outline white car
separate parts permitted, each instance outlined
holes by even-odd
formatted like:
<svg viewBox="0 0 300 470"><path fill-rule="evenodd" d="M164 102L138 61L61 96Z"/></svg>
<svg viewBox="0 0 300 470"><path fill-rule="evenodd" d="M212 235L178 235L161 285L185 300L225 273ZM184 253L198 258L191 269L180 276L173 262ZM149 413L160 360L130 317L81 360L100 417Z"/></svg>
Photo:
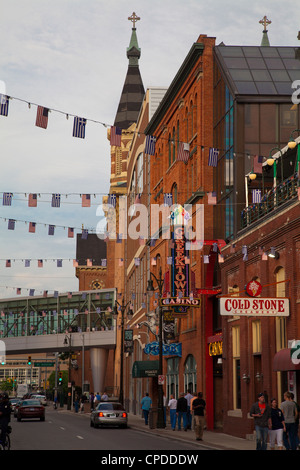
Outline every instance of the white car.
<svg viewBox="0 0 300 470"><path fill-rule="evenodd" d="M40 400L40 403L44 406L48 405L47 404L47 400L45 396L43 395L34 395L29 398L34 399Z"/></svg>

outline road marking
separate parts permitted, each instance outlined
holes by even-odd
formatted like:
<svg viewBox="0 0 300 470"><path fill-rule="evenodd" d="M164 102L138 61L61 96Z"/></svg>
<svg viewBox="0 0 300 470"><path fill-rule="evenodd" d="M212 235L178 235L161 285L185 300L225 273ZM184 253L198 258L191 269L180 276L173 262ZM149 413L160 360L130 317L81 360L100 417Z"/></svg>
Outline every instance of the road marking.
<svg viewBox="0 0 300 470"><path fill-rule="evenodd" d="M83 437L78 435L79 436L75 436L79 439L83 439L81 440L85 439Z"/></svg>
<svg viewBox="0 0 300 470"><path fill-rule="evenodd" d="M60 427L61 430L65 430L65 428L64 427Z"/></svg>

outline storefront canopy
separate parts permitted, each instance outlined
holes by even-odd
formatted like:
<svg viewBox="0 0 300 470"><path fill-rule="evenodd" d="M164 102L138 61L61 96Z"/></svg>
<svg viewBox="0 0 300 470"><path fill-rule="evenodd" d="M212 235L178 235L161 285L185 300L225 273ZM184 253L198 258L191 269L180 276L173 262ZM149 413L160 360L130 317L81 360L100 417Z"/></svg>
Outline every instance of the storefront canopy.
<svg viewBox="0 0 300 470"><path fill-rule="evenodd" d="M155 360L152 360L148 361L135 361L133 365L132 372L132 377L134 378L149 377L155 377L158 375L159 365L159 361Z"/></svg>
<svg viewBox="0 0 300 470"><path fill-rule="evenodd" d="M286 348L281 350L275 354L273 361L273 370L276 371L296 371L300 370L300 364L293 363L291 357L291 350L290 348Z"/></svg>

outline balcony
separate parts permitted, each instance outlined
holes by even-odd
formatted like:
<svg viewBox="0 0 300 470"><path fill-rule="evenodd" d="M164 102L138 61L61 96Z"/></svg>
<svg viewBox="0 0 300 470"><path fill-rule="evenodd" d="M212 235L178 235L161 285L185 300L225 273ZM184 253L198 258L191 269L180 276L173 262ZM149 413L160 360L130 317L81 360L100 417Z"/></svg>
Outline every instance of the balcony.
<svg viewBox="0 0 300 470"><path fill-rule="evenodd" d="M275 210L280 209L294 201L298 196L298 188L300 191L300 181L297 172L270 190L261 198L261 202L257 203L252 203L241 212L241 230L260 220L268 214L274 213Z"/></svg>

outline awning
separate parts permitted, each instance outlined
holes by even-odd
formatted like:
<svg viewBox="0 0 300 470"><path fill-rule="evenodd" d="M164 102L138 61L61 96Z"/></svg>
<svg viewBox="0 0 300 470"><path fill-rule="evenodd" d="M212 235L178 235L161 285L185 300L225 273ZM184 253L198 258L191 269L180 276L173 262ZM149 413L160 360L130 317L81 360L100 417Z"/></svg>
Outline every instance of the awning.
<svg viewBox="0 0 300 470"><path fill-rule="evenodd" d="M299 370L300 372L300 364L296 364L292 362L291 357L291 350L290 348L286 348L281 350L275 354L273 361L273 371L295 371Z"/></svg>
<svg viewBox="0 0 300 470"><path fill-rule="evenodd" d="M159 368L159 361L157 360L151 360L149 361L135 361L132 368L132 378L149 377L157 377Z"/></svg>

